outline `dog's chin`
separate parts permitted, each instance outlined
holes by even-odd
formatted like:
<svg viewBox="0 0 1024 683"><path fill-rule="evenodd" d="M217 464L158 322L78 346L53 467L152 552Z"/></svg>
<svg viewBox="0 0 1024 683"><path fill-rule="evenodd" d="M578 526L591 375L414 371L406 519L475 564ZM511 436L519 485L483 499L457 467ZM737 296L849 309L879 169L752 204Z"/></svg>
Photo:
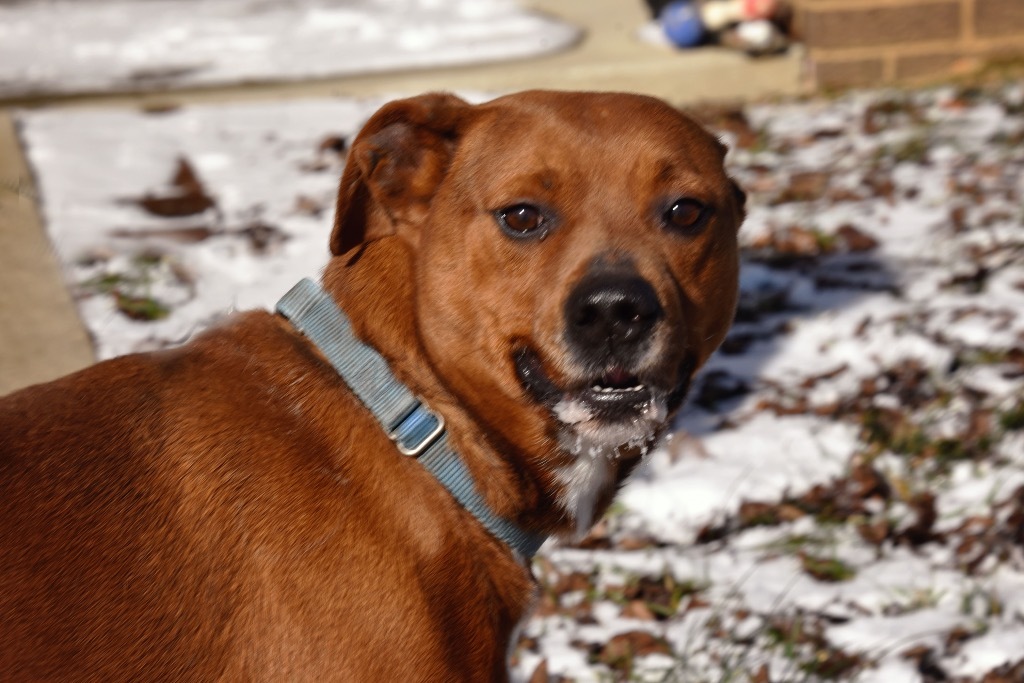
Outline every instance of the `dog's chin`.
<svg viewBox="0 0 1024 683"><path fill-rule="evenodd" d="M677 382L666 387L653 378L655 373L631 373L628 369L613 366L586 379L567 382L565 386L557 385L545 371L539 356L529 348L520 348L514 355L516 370L523 387L533 399L549 410L556 428L560 449L570 458L554 468L555 487L553 494L566 515L567 526L563 535L570 539L578 539L584 536L627 472L654 446L665 431L670 417L682 402L694 367L692 362L684 361L676 374ZM657 373L661 378L672 373Z"/></svg>
<svg viewBox="0 0 1024 683"><path fill-rule="evenodd" d="M670 416L680 405L685 395L692 372L692 363L685 361L677 374L675 384L665 386L641 374L631 374L627 369L612 367L592 377L565 387L558 386L546 373L538 355L528 348L520 348L514 356L515 366L522 385L533 398L548 409L558 424L560 446L569 454L581 457L598 457L628 458L643 456L657 441L665 430Z"/></svg>
<svg viewBox="0 0 1024 683"><path fill-rule="evenodd" d="M665 399L661 392L646 391L644 399L613 416L608 415L603 405L596 406L584 396L568 393L553 406L553 413L559 424L559 442L564 451L574 456L594 458L603 456L616 459L642 457L656 442L664 430L667 420L667 408Z"/></svg>

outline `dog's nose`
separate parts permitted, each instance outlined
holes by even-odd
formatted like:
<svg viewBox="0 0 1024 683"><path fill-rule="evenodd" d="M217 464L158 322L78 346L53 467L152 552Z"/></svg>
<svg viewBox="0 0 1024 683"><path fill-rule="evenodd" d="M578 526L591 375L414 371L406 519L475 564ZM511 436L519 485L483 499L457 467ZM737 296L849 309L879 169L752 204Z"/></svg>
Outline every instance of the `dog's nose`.
<svg viewBox="0 0 1024 683"><path fill-rule="evenodd" d="M610 353L614 355L627 355L636 350L648 339L653 328L662 315L663 311L655 291L647 281L634 275L602 275L585 279L577 285L567 300L565 308L567 339L581 352L587 355Z"/></svg>

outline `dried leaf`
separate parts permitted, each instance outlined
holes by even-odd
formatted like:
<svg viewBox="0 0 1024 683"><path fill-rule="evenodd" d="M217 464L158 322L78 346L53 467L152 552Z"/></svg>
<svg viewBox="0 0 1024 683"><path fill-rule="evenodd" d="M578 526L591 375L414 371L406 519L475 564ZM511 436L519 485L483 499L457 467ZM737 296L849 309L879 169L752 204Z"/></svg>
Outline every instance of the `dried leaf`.
<svg viewBox="0 0 1024 683"><path fill-rule="evenodd" d="M545 658L540 661L528 680L528 683L548 683L549 681L547 658Z"/></svg>
<svg viewBox="0 0 1024 683"><path fill-rule="evenodd" d="M877 248L879 244L876 239L849 224L844 224L837 229L837 237L846 251L858 253L861 252L871 251Z"/></svg>
<svg viewBox="0 0 1024 683"><path fill-rule="evenodd" d="M348 144L346 140L343 136L335 135L329 135L322 139L317 148L319 153L332 152L342 158L347 152L348 148Z"/></svg>
<svg viewBox="0 0 1024 683"><path fill-rule="evenodd" d="M671 655L672 651L666 641L646 631L637 630L619 634L615 636L600 650L597 659L611 668L629 673L632 669L632 663L635 658L653 654Z"/></svg>
<svg viewBox="0 0 1024 683"><path fill-rule="evenodd" d="M149 193L134 202L145 210L154 215L167 218L188 216L202 213L216 206L214 199L207 193L192 166L184 157L179 157L170 183L172 190L166 194L158 195Z"/></svg>
<svg viewBox="0 0 1024 683"><path fill-rule="evenodd" d="M630 618L647 621L656 621L656 616L643 600L631 600L622 610L621 615L626 618Z"/></svg>

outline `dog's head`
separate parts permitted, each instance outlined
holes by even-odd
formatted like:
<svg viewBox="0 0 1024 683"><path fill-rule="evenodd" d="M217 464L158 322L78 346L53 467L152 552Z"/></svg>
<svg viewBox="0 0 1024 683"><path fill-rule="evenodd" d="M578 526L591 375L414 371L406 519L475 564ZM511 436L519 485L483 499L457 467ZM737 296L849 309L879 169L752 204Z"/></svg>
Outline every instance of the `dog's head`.
<svg viewBox="0 0 1024 683"><path fill-rule="evenodd" d="M743 194L723 171L724 146L697 124L660 101L639 95L538 92L519 93L474 107L451 95L428 95L389 104L379 111L356 138L342 182L332 250L338 256L385 235L397 235L413 253L417 330L430 363L459 400L504 441L544 461L531 464L551 473L568 509L600 503L664 429L682 401L693 374L721 342L732 319L737 296L738 263L736 234L743 217Z"/></svg>

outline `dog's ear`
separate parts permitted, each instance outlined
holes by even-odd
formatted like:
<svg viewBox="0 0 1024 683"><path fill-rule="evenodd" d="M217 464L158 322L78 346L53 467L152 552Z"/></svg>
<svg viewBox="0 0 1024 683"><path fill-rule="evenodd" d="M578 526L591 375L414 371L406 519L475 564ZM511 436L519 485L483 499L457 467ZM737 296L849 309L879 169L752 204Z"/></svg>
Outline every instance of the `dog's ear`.
<svg viewBox="0 0 1024 683"><path fill-rule="evenodd" d="M435 191L447 169L459 137L461 124L470 107L468 103L450 94L435 93L388 103L373 115L353 141L340 184L333 231L330 243L332 254L340 255L361 244L399 231L404 226L415 225L424 219Z"/></svg>
<svg viewBox="0 0 1024 683"><path fill-rule="evenodd" d="M747 194L734 178L730 177L728 179L730 185L737 210L739 221L737 229L747 215ZM722 163L725 164L725 159L729 151L729 147L719 139L715 138L721 159Z"/></svg>
<svg viewBox="0 0 1024 683"><path fill-rule="evenodd" d="M747 214L747 194L735 179L731 178L729 180L733 194L735 200L740 221L744 220Z"/></svg>

